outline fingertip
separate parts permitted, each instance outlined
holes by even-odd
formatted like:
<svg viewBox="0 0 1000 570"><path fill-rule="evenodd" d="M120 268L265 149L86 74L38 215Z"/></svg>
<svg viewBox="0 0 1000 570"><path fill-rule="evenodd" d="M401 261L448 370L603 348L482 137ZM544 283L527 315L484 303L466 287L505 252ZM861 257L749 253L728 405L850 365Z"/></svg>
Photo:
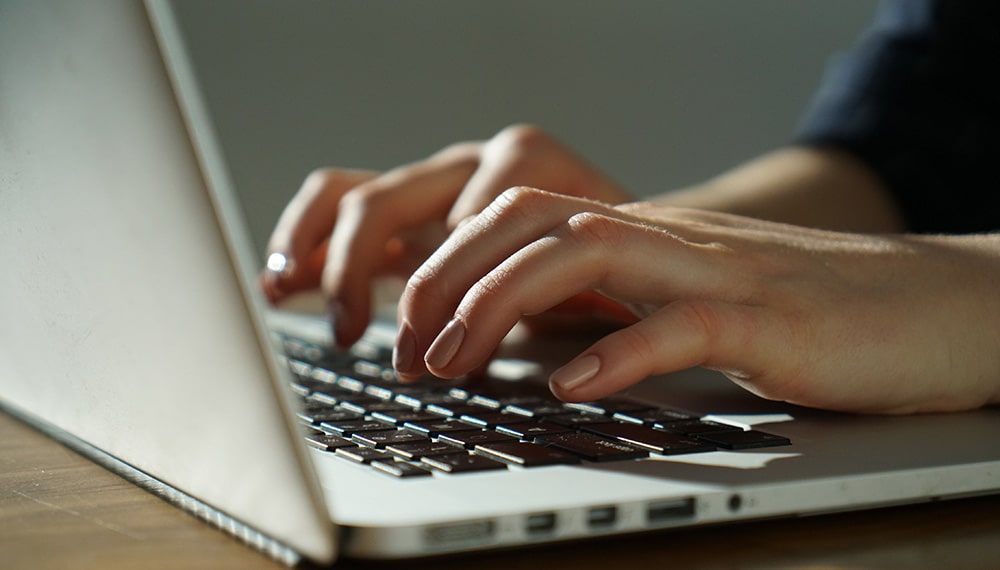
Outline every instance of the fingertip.
<svg viewBox="0 0 1000 570"><path fill-rule="evenodd" d="M416 347L416 339L411 327L407 322L403 321L399 327L396 340L393 348L392 359L393 367L399 376L412 376L415 368L417 348Z"/></svg>
<svg viewBox="0 0 1000 570"><path fill-rule="evenodd" d="M602 359L596 354L588 354L576 358L552 373L549 378L549 385L551 392L563 401L578 401L583 398L578 396L581 392L585 393L593 391L588 389L598 378L602 370Z"/></svg>
<svg viewBox="0 0 1000 570"><path fill-rule="evenodd" d="M332 299L328 302L327 309L330 320L334 343L339 347L343 349L348 348L357 342L362 336L367 325L367 320L359 319L356 315L352 315L346 304L336 299Z"/></svg>
<svg viewBox="0 0 1000 570"><path fill-rule="evenodd" d="M420 380L423 376L422 374L402 373L397 370L396 373L397 378L401 383L410 384L415 383Z"/></svg>

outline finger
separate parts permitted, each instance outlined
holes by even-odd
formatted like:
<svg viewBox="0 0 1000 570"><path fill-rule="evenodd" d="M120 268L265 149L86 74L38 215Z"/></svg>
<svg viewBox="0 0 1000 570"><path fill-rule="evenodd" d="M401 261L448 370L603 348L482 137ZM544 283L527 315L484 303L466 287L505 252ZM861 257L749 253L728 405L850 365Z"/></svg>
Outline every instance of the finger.
<svg viewBox="0 0 1000 570"><path fill-rule="evenodd" d="M560 303L581 291L598 290L613 298L633 302L662 304L678 298L704 297L730 300L742 298L741 288L727 261L729 251L722 246L692 244L663 231L601 214L585 212L573 216L554 231L515 253L471 286L456 310L452 319L426 352L425 361L429 370L439 376L452 377L464 374L496 346L522 316L536 314Z"/></svg>
<svg viewBox="0 0 1000 570"><path fill-rule="evenodd" d="M342 196L352 188L374 177L377 173L367 171L336 169L319 169L310 174L281 214L268 243L268 266L262 276L268 296L275 303L288 294L306 288L313 288L319 284L320 269L327 241L337 215L337 205Z"/></svg>
<svg viewBox="0 0 1000 570"><path fill-rule="evenodd" d="M268 256L266 268L261 275L261 284L265 294L272 304L277 304L292 294L301 291L314 290L319 287L323 268L328 249L329 239L325 238L314 248L306 253L298 255L297 260L286 258L284 254L273 252Z"/></svg>
<svg viewBox="0 0 1000 570"><path fill-rule="evenodd" d="M617 204L629 198L619 188L586 162L539 128L528 125L515 125L504 129L482 146L480 166L469 180L448 215L448 224L452 229L463 219L481 212L506 189L518 186L541 188L559 194L596 199Z"/></svg>
<svg viewBox="0 0 1000 570"><path fill-rule="evenodd" d="M631 326L606 336L550 376L549 385L554 395L565 401L585 401L603 398L634 384L651 375L671 372L698 366L729 370L731 374L751 378L761 375L760 355L769 354L763 345L772 341L764 308L724 302L679 301L668 305L649 317Z"/></svg>
<svg viewBox="0 0 1000 570"><path fill-rule="evenodd" d="M487 210L455 231L448 239L411 277L400 299L399 308L400 333L396 347L406 348L401 353L414 358L400 358L396 363L397 371L407 374L419 374L425 371L423 360L417 357L425 354L431 343L451 317L466 291L486 274L525 245L534 241L577 212L595 209L611 213L611 208L592 201L561 196L530 188L515 188L504 192ZM490 229L502 231L500 237Z"/></svg>
<svg viewBox="0 0 1000 570"><path fill-rule="evenodd" d="M482 146L479 167L466 183L463 190L456 200L447 217L448 226L456 229L460 222L483 211L491 202L505 190L517 186L544 187L537 173L526 172L522 165L528 155L539 151L540 141L543 136L540 131L531 127L507 127Z"/></svg>
<svg viewBox="0 0 1000 570"><path fill-rule="evenodd" d="M584 291L552 307L551 311L557 314L576 315L589 317L621 323L628 324L634 323L637 319L636 314L621 303L593 291Z"/></svg>
<svg viewBox="0 0 1000 570"><path fill-rule="evenodd" d="M453 200L478 164L478 149L474 144L452 146L424 161L390 171L359 186L343 196L331 238L322 277L322 288L329 300L337 344L347 346L360 338L370 319L373 280L388 260L387 252L401 233L436 222L441 224Z"/></svg>

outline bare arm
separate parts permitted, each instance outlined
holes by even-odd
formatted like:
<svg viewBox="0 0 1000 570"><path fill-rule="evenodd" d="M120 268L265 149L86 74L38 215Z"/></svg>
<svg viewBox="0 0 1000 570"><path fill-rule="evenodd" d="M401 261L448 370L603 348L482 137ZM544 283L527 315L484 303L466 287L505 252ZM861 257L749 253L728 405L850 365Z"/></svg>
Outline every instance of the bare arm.
<svg viewBox="0 0 1000 570"><path fill-rule="evenodd" d="M859 160L848 154L829 148L788 147L763 155L696 186L656 197L649 201L663 205L719 211L749 217L821 229L867 233L897 233L905 229L902 217L882 183Z"/></svg>

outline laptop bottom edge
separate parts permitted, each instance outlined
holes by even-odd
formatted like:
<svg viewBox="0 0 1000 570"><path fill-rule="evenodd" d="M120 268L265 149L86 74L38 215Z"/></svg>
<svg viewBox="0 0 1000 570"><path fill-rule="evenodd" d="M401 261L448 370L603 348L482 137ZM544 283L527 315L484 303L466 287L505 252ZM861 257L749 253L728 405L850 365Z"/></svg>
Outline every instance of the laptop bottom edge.
<svg viewBox="0 0 1000 570"><path fill-rule="evenodd" d="M0 411L9 415L112 473L191 515L232 536L254 549L287 566L296 566L302 558L295 550L263 534L242 522L182 491L105 452L64 430L0 398Z"/></svg>

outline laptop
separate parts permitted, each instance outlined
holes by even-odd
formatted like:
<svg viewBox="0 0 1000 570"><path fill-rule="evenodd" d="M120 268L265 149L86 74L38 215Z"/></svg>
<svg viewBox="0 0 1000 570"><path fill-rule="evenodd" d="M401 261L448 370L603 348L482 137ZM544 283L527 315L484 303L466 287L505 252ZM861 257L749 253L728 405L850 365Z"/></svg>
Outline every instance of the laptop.
<svg viewBox="0 0 1000 570"><path fill-rule="evenodd" d="M329 350L329 324L315 316L270 311L254 285L258 268L223 159L169 3L2 0L0 9L0 408L117 473L290 565L301 559L327 564L340 557L395 559L541 544L625 533L806 515L1000 492L1000 409L953 414L892 417L847 415L800 408L755 398L714 373L697 370L648 380L618 399L565 407L547 397L542 378L578 345L573 338L510 340L485 381L450 384L438 381L425 393L397 384L382 360L394 334L391 323L377 323L359 345L347 353Z"/></svg>

